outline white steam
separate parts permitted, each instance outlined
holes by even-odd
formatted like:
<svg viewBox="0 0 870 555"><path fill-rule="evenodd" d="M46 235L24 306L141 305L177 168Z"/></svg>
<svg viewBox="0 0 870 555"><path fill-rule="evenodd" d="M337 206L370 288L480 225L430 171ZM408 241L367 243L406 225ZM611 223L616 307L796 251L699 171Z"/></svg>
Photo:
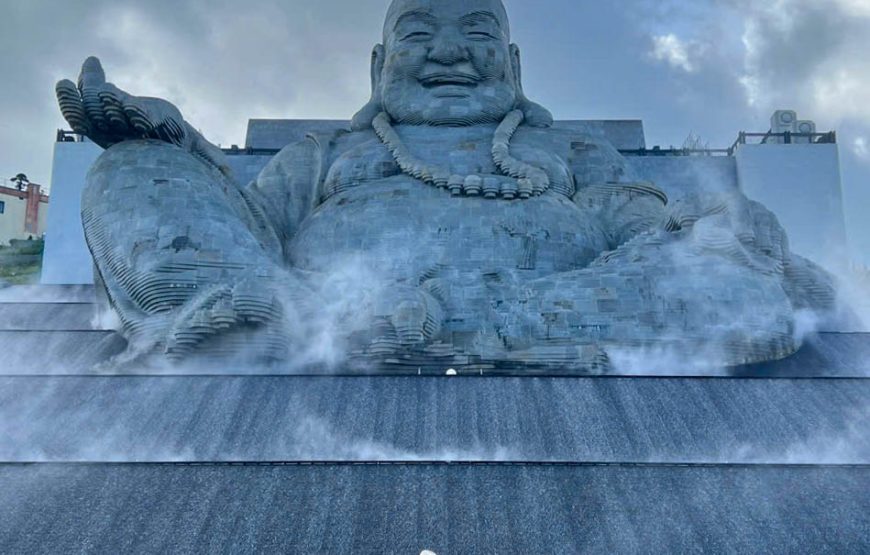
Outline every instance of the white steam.
<svg viewBox="0 0 870 555"><path fill-rule="evenodd" d="M856 464L866 464L870 458L870 446L867 439L870 422L870 403L862 408L853 411L844 429L839 430L835 433L812 435L801 441L795 441L778 450L763 449L756 445L739 445L733 455L726 458L729 462L736 463L763 464L828 464L833 465Z"/></svg>
<svg viewBox="0 0 870 555"><path fill-rule="evenodd" d="M366 329L372 325L375 309L387 289L386 281L377 273L364 257L360 256L332 264L327 271L319 273L307 280L306 299L301 299L289 292L280 299L287 315L283 331L293 352L287 368L291 370L315 366L334 370L346 362L351 347L350 336L353 332Z"/></svg>

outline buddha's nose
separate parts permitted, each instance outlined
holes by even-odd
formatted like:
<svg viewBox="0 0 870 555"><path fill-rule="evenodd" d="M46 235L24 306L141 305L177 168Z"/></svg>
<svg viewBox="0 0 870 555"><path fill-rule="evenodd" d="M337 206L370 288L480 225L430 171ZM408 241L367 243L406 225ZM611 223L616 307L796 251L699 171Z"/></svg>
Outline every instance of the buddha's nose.
<svg viewBox="0 0 870 555"><path fill-rule="evenodd" d="M436 37L429 52L428 59L434 62L445 65L450 65L469 60L469 53L463 42L462 37L455 33L443 33Z"/></svg>

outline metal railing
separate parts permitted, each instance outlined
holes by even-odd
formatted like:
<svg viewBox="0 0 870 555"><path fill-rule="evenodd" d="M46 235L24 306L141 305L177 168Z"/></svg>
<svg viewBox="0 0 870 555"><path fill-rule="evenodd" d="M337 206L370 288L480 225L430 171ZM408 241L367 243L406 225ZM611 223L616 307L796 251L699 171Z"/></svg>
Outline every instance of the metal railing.
<svg viewBox="0 0 870 555"><path fill-rule="evenodd" d="M733 152L739 145L756 144L837 144L837 139L836 132L832 131L825 133L791 133L793 132L773 133L769 131L765 133L756 133L740 132L737 139L730 149Z"/></svg>
<svg viewBox="0 0 870 555"><path fill-rule="evenodd" d="M628 156L653 157L707 156L729 156L733 155L732 149L707 149L669 148L665 149L658 147L654 147L651 149L623 149L618 151L622 154Z"/></svg>
<svg viewBox="0 0 870 555"><path fill-rule="evenodd" d="M654 147L650 149L619 150L621 154L629 156L661 156L665 157L684 156L733 156L740 145L757 144L836 144L838 139L835 131L824 133L793 133L789 132L779 133L766 132L760 133L740 132L737 139L728 149L667 148Z"/></svg>
<svg viewBox="0 0 870 555"><path fill-rule="evenodd" d="M236 155L260 156L275 155L279 153L281 149L264 148L240 147L236 145L233 145L229 148L222 148L221 150L227 155L233 156Z"/></svg>
<svg viewBox="0 0 870 555"><path fill-rule="evenodd" d="M56 136L56 142L83 142L85 137L72 131L62 129L58 129Z"/></svg>

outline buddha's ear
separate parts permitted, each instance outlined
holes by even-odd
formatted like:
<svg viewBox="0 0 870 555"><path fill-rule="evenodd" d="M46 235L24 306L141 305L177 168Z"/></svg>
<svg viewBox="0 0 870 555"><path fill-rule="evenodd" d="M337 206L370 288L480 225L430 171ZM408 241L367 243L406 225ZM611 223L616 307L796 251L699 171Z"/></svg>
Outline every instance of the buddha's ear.
<svg viewBox="0 0 870 555"><path fill-rule="evenodd" d="M523 111L525 118L523 123L535 127L550 127L553 123L553 117L551 113L542 106L529 100L524 93L522 85L522 79L521 60L519 47L515 44L510 44L510 59L517 92L517 103L516 108Z"/></svg>
<svg viewBox="0 0 870 555"><path fill-rule="evenodd" d="M372 95L370 101L353 117L350 128L354 131L359 131L371 128L374 119L383 109L381 97L381 83L382 75L385 59L385 50L383 45L379 44L374 47L372 52L371 71L371 79Z"/></svg>

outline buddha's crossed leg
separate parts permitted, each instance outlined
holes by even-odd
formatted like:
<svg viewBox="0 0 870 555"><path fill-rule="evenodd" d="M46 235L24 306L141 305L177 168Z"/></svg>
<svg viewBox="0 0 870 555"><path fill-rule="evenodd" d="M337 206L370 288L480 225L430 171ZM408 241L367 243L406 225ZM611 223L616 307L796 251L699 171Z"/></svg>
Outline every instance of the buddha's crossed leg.
<svg viewBox="0 0 870 555"><path fill-rule="evenodd" d="M281 246L276 235L247 194L226 177L177 147L155 141L132 141L113 146L102 155L91 170L83 196L83 221L87 240L109 300L119 314L126 337L147 347L159 346L169 355L180 356L198 349L213 336L233 330L262 328L280 319L281 306L275 300L275 281L291 279L281 268ZM267 358L282 344L261 329L256 333L266 344L261 346ZM224 352L236 348L231 340L222 342Z"/></svg>
<svg viewBox="0 0 870 555"><path fill-rule="evenodd" d="M786 357L800 347L801 338L796 332L799 307L793 299L812 300L807 308L819 315L833 309L835 289L822 270L798 257L779 258L754 255L740 245L736 237L720 242L698 240L699 233L677 236L660 231L646 234L598 260L588 268L525 282L507 276L491 286L499 301L494 311L499 335L507 347L506 358L533 363L557 364L558 347L577 354L577 363L592 370L599 366L635 360L646 366L656 366L656 361L642 359L653 356L687 365L714 367L735 366ZM812 283L812 290L793 291L796 283ZM631 368L648 372L651 368Z"/></svg>

